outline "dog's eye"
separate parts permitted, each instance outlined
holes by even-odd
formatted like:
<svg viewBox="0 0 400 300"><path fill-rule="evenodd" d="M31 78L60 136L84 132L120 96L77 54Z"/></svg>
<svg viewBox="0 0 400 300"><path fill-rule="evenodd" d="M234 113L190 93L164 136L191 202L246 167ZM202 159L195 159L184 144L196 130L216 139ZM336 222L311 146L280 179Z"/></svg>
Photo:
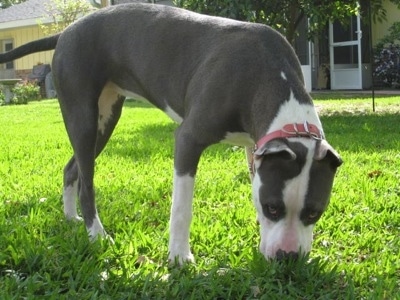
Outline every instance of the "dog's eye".
<svg viewBox="0 0 400 300"><path fill-rule="evenodd" d="M300 217L302 221L306 226L314 224L319 220L323 213L323 211L316 209L309 208L304 210L303 210Z"/></svg>
<svg viewBox="0 0 400 300"><path fill-rule="evenodd" d="M309 213L307 217L308 222L312 223L317 221L320 216L320 213L317 211L313 211Z"/></svg>
<svg viewBox="0 0 400 300"><path fill-rule="evenodd" d="M278 214L278 209L274 207L270 206L267 206L267 207L269 214L273 215L273 216Z"/></svg>
<svg viewBox="0 0 400 300"><path fill-rule="evenodd" d="M277 207L269 205L266 205L265 207L266 209L267 217L272 220L274 221L279 219L281 215L281 210Z"/></svg>

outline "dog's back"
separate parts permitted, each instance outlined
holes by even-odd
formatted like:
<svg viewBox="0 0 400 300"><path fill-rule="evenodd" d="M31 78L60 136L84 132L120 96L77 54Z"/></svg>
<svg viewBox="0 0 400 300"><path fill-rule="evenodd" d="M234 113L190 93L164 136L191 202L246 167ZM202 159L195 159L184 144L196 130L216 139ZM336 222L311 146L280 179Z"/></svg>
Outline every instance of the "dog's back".
<svg viewBox="0 0 400 300"><path fill-rule="evenodd" d="M309 102L310 98L303 91L304 84L300 65L294 52L284 37L268 26L231 20L217 17L212 17L162 5L126 4L100 10L78 21L67 29L60 38L54 58L54 70L60 65L62 81L73 78L74 74L64 73L68 68L80 73L88 71L84 61L91 61L90 73L101 85L110 80L122 89L143 96L161 109L166 108L163 98L165 93L178 100L172 104L174 110L181 115L185 115L184 106L191 106L184 101L190 101L191 88L197 93L204 83L204 77L213 78L207 82L216 86L232 86L234 92L249 96L254 92L254 86L263 86L269 90L271 98L281 98L285 95L273 95L274 92L288 91L288 87L278 87L281 83L280 77L281 71L285 73L295 93L299 95L298 100ZM178 73L181 80L171 85L171 77ZM146 89L136 78L146 82ZM244 77L251 78L250 82L242 81Z"/></svg>

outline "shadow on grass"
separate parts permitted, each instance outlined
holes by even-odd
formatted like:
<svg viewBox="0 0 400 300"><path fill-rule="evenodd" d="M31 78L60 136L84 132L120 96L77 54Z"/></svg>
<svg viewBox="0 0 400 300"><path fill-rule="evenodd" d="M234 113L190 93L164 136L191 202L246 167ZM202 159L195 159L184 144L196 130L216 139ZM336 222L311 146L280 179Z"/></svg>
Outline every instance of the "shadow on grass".
<svg viewBox="0 0 400 300"><path fill-rule="evenodd" d="M223 265L210 267L211 268L188 265L180 268L176 267L170 268L165 272L165 265L162 271L148 272L145 267L140 266L133 276L127 274L123 276L127 285L121 285L116 294L121 295L129 292L130 297L137 299L354 299L354 285L350 277L333 269L328 269L327 264L318 259L283 262L268 262L260 254L256 253L251 261L251 257L246 267L231 267Z"/></svg>
<svg viewBox="0 0 400 300"><path fill-rule="evenodd" d="M152 156L161 153L169 157L172 155L174 146L174 132L177 126L176 124L171 123L169 124L151 124L144 126L133 128L131 130L122 132L116 130L115 134L111 138L104 152L111 156L115 155L129 157L136 161L146 160Z"/></svg>
<svg viewBox="0 0 400 300"><path fill-rule="evenodd" d="M240 267L230 267L228 262L217 262L211 266L203 265L187 265L181 268L168 268L165 262L147 262L142 265L128 262L136 260L133 256L126 253L125 247L118 249L119 242L113 245L105 241L89 243L83 224L60 221L53 217L46 218L45 223L39 209L35 210L27 215L23 231L14 232L10 225L2 229L10 232L2 241L8 243L2 244L0 268L3 295L15 298L47 297L53 299L51 295L56 295L70 299L97 299L101 296L108 299L353 299L359 296L351 275L338 270L326 261L316 258L303 258L297 261L280 262L268 261L254 248L253 254L243 260ZM48 205L45 209L52 210L52 205ZM363 292L368 289L363 285ZM10 218L18 217L18 213Z"/></svg>
<svg viewBox="0 0 400 300"><path fill-rule="evenodd" d="M335 114L321 117L327 139L334 147L341 150L358 152L363 151L370 153L385 150L396 150L399 148L400 134L398 127L400 120L400 114L380 114L356 115L348 113L349 114ZM143 160L155 155L165 155L168 157L172 157L174 149L174 131L178 125L171 123L169 124L154 124L143 126L122 132L117 131L108 144L105 152L109 155L114 155L130 157L134 160ZM210 155L217 154L216 150L207 151Z"/></svg>
<svg viewBox="0 0 400 300"><path fill-rule="evenodd" d="M124 103L124 108L154 108L156 107L149 102L140 100L130 99L126 99Z"/></svg>
<svg viewBox="0 0 400 300"><path fill-rule="evenodd" d="M147 160L153 156L157 155L165 155L166 158L172 158L174 150L174 144L175 140L174 133L178 125L174 123L169 123L165 124L151 124L122 131L123 132L117 130L110 140L104 152L111 156L119 156L128 157L136 161L140 161ZM226 145L212 146L206 149L207 154L212 156L217 155L219 149L225 149L232 146Z"/></svg>

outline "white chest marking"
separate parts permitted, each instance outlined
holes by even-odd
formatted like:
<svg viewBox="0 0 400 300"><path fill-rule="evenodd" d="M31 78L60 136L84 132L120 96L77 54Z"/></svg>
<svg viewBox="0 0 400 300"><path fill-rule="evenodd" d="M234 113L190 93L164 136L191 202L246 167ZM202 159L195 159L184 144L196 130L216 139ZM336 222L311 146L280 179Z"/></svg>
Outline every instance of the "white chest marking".
<svg viewBox="0 0 400 300"><path fill-rule="evenodd" d="M322 130L321 123L313 105L309 104L302 104L297 101L291 91L290 99L283 104L280 108L275 118L268 129L268 133L281 129L284 125L288 124L299 123L303 123L306 121L317 126Z"/></svg>

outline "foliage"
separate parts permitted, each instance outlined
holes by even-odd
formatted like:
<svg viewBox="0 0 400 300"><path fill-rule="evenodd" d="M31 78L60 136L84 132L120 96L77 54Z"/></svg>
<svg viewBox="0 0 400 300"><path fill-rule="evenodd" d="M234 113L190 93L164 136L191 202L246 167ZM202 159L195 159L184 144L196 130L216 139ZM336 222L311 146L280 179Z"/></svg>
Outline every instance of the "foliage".
<svg viewBox="0 0 400 300"><path fill-rule="evenodd" d="M39 21L39 25L45 35L50 35L58 33L62 31L67 27L74 22L79 18L91 12L94 8L85 0L71 0L67 1L61 0L52 0L51 2L44 4L46 13L44 17ZM49 18L53 22L48 23Z"/></svg>
<svg viewBox="0 0 400 300"><path fill-rule="evenodd" d="M376 44L374 51L374 76L382 80L384 84L391 87L395 87L400 85L400 22L394 22L390 27L387 34Z"/></svg>
<svg viewBox="0 0 400 300"><path fill-rule="evenodd" d="M371 16L373 23L387 21L387 12L385 8L384 7L385 1L387 4L387 0L362 0L358 2L360 2L361 6L366 7L370 4ZM366 8L365 10L361 12L363 17L365 18L364 23L367 19L369 22L370 16L368 15L368 11ZM390 0L390 2L394 4L399 8L400 8L400 0Z"/></svg>
<svg viewBox="0 0 400 300"><path fill-rule="evenodd" d="M10 7L10 6L18 4L27 1L25 0L0 0L0 9L4 9Z"/></svg>
<svg viewBox="0 0 400 300"><path fill-rule="evenodd" d="M5 103L5 96L1 88L0 89L0 105L6 104Z"/></svg>
<svg viewBox="0 0 400 300"><path fill-rule="evenodd" d="M36 83L27 81L23 81L25 82L19 83L18 82L12 90L14 97L13 95L12 103L17 104L26 104L29 102L27 101L35 100L39 99L40 93L40 88Z"/></svg>
<svg viewBox="0 0 400 300"><path fill-rule="evenodd" d="M398 126L400 111L400 97L380 98L376 113L371 113L369 94L361 99L340 100L331 92L329 100L316 101L328 139L342 155L345 162L336 176L330 206L315 227L313 249L308 260L284 263L265 261L258 251L259 231L250 194L251 190L243 150L225 145L216 145L207 149L200 163L196 186L191 241L197 263L180 269L169 268L166 264L168 237L168 220L173 168L173 133L176 127L164 114L148 105L130 101L125 104L121 119L111 140L97 160L95 182L99 213L106 228L115 241L113 245L103 242L90 244L83 224L64 221L61 198L62 169L72 153L57 102L53 100L31 103L27 106L0 106L0 206L0 299L283 299L398 299L400 294L400 241L398 237L400 225L399 203L400 191L400 140Z"/></svg>
<svg viewBox="0 0 400 300"><path fill-rule="evenodd" d="M374 75L379 78L387 85L392 87L400 85L400 45L393 44L389 44L384 47L381 51L374 55L374 60L375 64Z"/></svg>
<svg viewBox="0 0 400 300"><path fill-rule="evenodd" d="M350 0L342 1L304 0L220 0L216 1L212 0L174 0L177 6L202 13L221 16L246 21L256 22L266 24L278 30L285 35L289 42L293 43L297 33L298 27L304 17L308 18L309 22L308 34L310 38L314 36L325 28L328 21L338 20L343 23L347 22L350 16L355 14L359 8L359 2L364 6L368 4L368 1ZM383 0L371 0L373 11L374 20L382 20L386 19L386 12L383 6ZM366 18L367 10L361 10ZM399 0L390 1L398 4Z"/></svg>
<svg viewBox="0 0 400 300"><path fill-rule="evenodd" d="M376 47L376 50L381 51L386 46L392 44L399 44L400 46L400 22L395 22L388 28L387 33L381 40L379 40L375 47Z"/></svg>

